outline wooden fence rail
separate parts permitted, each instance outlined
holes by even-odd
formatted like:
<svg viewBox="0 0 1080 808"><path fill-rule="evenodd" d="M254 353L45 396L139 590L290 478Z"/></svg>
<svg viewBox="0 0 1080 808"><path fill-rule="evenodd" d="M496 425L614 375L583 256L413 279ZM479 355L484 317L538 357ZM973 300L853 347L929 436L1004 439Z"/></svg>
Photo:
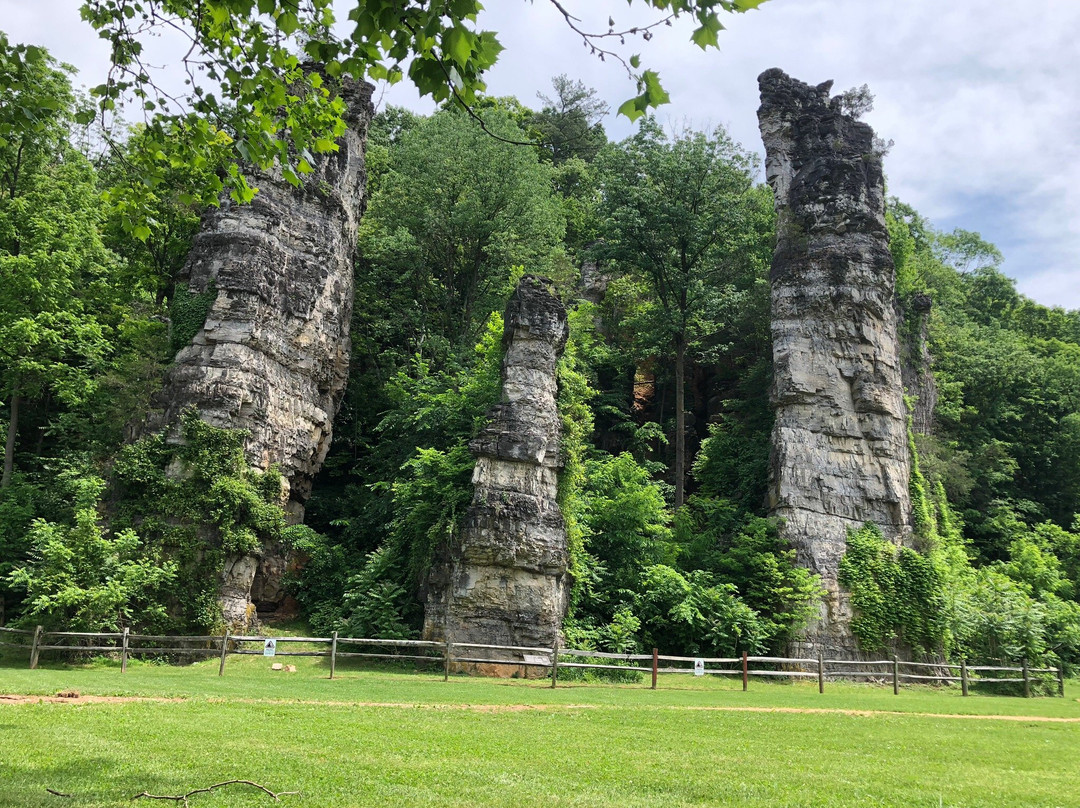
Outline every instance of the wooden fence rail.
<svg viewBox="0 0 1080 808"><path fill-rule="evenodd" d="M129 657L150 655L219 656L219 675L223 675L228 654L321 657L330 659L330 679L334 678L338 658L422 661L441 664L446 680L455 665L506 665L521 668L550 668L552 687L556 686L559 669L610 671L652 674L651 685L655 690L659 673L731 676L741 677L744 690L748 689L750 677L816 678L822 693L828 679L874 679L890 683L897 694L902 682L961 683L963 696L968 696L970 685L1022 684L1025 697L1032 696L1032 675L1054 675L1059 696L1064 696L1064 673L1060 667L1031 668L1024 659L1020 666L951 664L943 662L910 662L897 659L843 660L743 655L739 657L698 657L652 654L613 653L581 649L548 648L440 641L339 637L336 631L332 637L268 637L260 635L207 635L197 636L141 635L128 632L45 632L40 625L34 631L0 627L0 647L28 650L31 670L37 668L41 652L112 653L121 655L121 672L126 672ZM324 650L277 650L278 645L301 644L329 646ZM274 640L273 653L266 654L266 641ZM914 674L900 669L928 671ZM1018 673L1019 677L1001 674ZM257 643L259 648L245 647Z"/></svg>

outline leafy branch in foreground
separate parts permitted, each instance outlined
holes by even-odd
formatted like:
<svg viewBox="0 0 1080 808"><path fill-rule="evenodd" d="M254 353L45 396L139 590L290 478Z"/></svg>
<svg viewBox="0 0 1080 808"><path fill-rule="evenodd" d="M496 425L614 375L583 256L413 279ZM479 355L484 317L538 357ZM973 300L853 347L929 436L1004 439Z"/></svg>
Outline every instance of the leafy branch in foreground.
<svg viewBox="0 0 1080 808"><path fill-rule="evenodd" d="M111 44L111 68L105 81L91 89L103 120L126 101L133 101L145 110L147 130L162 136L148 138L141 163L143 185L151 189L160 184L166 171L179 165L218 164L222 148L227 152L225 175L208 184L202 201L212 204L226 187L237 201L248 201L256 190L248 187L240 165L268 168L277 164L290 182L299 183L301 174L311 170L312 154L336 150L335 139L341 134L343 107L328 85L343 76L396 83L407 76L421 94L439 102L453 100L469 111L485 90L484 73L494 66L503 48L495 32L476 29L480 0L372 0L352 2L345 19L337 18L332 0L84 0L81 17ZM653 29L686 15L694 19L693 42L703 48L716 47L722 25L718 12L741 13L758 7L766 0L636 0L663 15L651 23L618 30L610 17L607 31L589 32L563 2L548 0L570 28L600 60L616 59L636 84L638 94L618 110L632 120L669 99L655 71L640 69L640 55L624 57L612 44L625 45L627 37L651 40ZM180 61L185 91L176 95L165 90L147 59L147 44L164 33L188 47ZM326 83L322 74L304 68L310 60L325 66ZM333 33L334 26L350 23L353 29L343 37ZM135 215L131 231L145 235L146 225ZM0 60L21 55L0 43ZM138 209L139 187L124 189ZM165 132L183 130L182 138L166 138ZM94 116L92 109L83 115L84 123Z"/></svg>

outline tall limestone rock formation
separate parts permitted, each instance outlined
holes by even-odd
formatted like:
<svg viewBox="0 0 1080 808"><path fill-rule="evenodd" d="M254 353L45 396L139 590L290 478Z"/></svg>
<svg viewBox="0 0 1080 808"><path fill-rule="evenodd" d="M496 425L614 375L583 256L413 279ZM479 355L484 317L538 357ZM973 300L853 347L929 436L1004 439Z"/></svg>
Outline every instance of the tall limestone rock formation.
<svg viewBox="0 0 1080 808"><path fill-rule="evenodd" d="M474 493L460 541L449 550L449 557L431 578L426 606L424 636L430 639L550 648L560 629L569 591L567 534L561 510L556 500L560 454L560 424L557 409L556 365L568 339L567 314L548 279L528 274L521 280L506 309L503 341L502 400L489 414L489 424L469 446L477 459L473 475Z"/></svg>
<svg viewBox="0 0 1080 808"><path fill-rule="evenodd" d="M766 176L775 193L778 238L771 273L775 424L772 439L770 508L783 521L782 534L795 546L798 562L820 575L828 593L820 618L808 631L805 651L823 650L827 655L855 656L858 652L850 630L851 607L836 580L848 530L874 521L892 541L907 542L910 534L909 456L894 297L895 273L885 221L882 164L871 127L841 112L839 98L829 99L830 81L813 88L773 68L759 77L762 104L757 114L766 152Z"/></svg>
<svg viewBox="0 0 1080 808"><path fill-rule="evenodd" d="M299 522L314 477L329 451L333 419L346 383L350 348L349 331L353 298L353 264L359 220L365 205L365 137L373 112L370 85L346 79L339 90L347 106L345 134L338 140L339 151L321 155L299 189L288 184L278 171L256 173L248 178L259 190L251 204L238 205L226 200L206 213L176 286L193 294L214 295L203 324L189 344L177 353L148 424L150 430L168 429L175 440L181 412L193 406L203 421L218 427L247 430L245 452L251 466L264 470L276 463L289 487L282 501ZM271 608L282 599L281 580L286 562L281 548L265 547L261 555L229 558L224 575L221 600L225 622L244 625L252 612L252 603Z"/></svg>

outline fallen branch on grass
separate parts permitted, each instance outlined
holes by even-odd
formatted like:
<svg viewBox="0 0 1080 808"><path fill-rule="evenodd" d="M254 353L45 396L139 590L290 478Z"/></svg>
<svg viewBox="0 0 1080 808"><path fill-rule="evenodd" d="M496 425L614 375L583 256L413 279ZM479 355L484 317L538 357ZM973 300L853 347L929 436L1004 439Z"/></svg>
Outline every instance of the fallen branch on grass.
<svg viewBox="0 0 1080 808"><path fill-rule="evenodd" d="M68 798L72 798L74 795L62 792L49 788L44 789L49 793L56 796L61 797Z"/></svg>
<svg viewBox="0 0 1080 808"><path fill-rule="evenodd" d="M154 795L145 791L132 797L132 801L142 798L154 800L174 801L182 804L185 808L189 805L188 799L194 795L202 793L210 793L216 789L231 785L239 784L248 785L261 790L272 797L275 801L279 801L281 796L299 794L299 792L292 791L276 793L264 786L249 780L234 779L190 791L182 795Z"/></svg>

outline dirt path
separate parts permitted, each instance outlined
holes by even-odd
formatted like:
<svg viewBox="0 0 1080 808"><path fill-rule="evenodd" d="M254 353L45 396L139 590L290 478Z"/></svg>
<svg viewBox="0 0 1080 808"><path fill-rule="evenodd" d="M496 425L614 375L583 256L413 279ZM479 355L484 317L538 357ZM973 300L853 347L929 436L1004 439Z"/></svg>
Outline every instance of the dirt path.
<svg viewBox="0 0 1080 808"><path fill-rule="evenodd" d="M871 718L876 717L911 717L922 718L1080 724L1080 717L1031 716L991 714L954 714L907 711L780 707L663 705L646 707L645 709L823 715L842 715ZM371 702L236 698L208 698L210 703L264 705L320 705L331 707L415 709L501 713L613 708L618 709L616 705L557 704L535 705L515 704L507 705ZM0 704L110 704L135 702L174 703L188 701L184 698L80 695L76 690L51 696L15 694L0 694Z"/></svg>
<svg viewBox="0 0 1080 808"><path fill-rule="evenodd" d="M24 704L51 703L72 704L76 705L85 704L139 702L157 702L164 703L185 701L181 698L150 697L128 696L108 696L82 695L75 691L60 692L53 696L16 694L0 694L0 705L7 704Z"/></svg>
<svg viewBox="0 0 1080 808"><path fill-rule="evenodd" d="M707 711L779 713L800 714L835 714L865 717L893 716L944 719L962 719L1062 723L1080 723L1080 717L1025 716L1019 715L979 714L947 714L909 711L863 710L832 708L807 708L728 706L683 706L671 708L676 709Z"/></svg>

